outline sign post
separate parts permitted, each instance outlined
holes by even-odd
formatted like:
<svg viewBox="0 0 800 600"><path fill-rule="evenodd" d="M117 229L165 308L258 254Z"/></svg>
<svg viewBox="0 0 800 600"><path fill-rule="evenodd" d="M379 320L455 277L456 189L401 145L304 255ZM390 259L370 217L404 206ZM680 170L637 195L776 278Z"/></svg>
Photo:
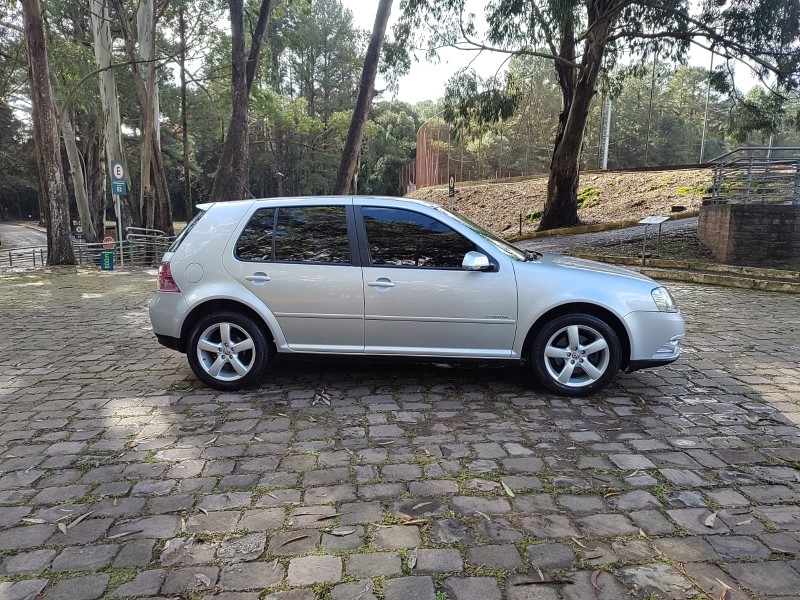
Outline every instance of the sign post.
<svg viewBox="0 0 800 600"><path fill-rule="evenodd" d="M127 177L125 164L119 161L111 160L111 172L112 194L114 201L117 218L118 234L118 238L120 245L120 266L124 266L124 259L122 243L123 239L122 235L121 206L120 196L127 194Z"/></svg>
<svg viewBox="0 0 800 600"><path fill-rule="evenodd" d="M662 224L669 219L669 217L663 216L649 216L639 221L639 224L645 225L642 254L642 266L645 266L646 252L645 254L647 237L649 226L657 224L658 226L658 233L657 252L660 252L660 241Z"/></svg>
<svg viewBox="0 0 800 600"><path fill-rule="evenodd" d="M455 175L450 173L448 182L449 186L448 194L449 198L454 198L455 192Z"/></svg>

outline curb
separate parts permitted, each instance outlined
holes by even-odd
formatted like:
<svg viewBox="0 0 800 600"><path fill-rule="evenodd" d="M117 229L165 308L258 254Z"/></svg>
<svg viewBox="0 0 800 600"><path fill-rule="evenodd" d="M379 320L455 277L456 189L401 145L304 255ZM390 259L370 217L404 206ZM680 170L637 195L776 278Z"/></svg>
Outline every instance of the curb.
<svg viewBox="0 0 800 600"><path fill-rule="evenodd" d="M722 265L710 263L694 263L686 261L677 261L658 259L647 259L645 266L641 266L641 259L633 257L618 257L603 255L576 254L577 257L603 263L614 264L631 267L653 279L717 285L745 289L796 294L800 294L800 272L752 267L742 267L731 265Z"/></svg>

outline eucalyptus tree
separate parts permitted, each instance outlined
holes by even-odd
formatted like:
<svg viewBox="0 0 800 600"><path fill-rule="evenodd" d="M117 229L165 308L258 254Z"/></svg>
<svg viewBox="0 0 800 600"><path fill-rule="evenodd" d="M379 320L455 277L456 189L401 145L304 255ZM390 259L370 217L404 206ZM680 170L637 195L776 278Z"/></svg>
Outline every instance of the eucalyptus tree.
<svg viewBox="0 0 800 600"><path fill-rule="evenodd" d="M61 162L59 128L54 106L49 65L41 7L38 0L21 0L28 60L29 83L32 111L33 129L39 172L41 202L44 208L48 247L48 265L74 265L75 261L71 237L67 191Z"/></svg>
<svg viewBox="0 0 800 600"><path fill-rule="evenodd" d="M561 94L561 111L553 145L545 207L539 229L576 225L580 157L587 117L601 71L612 67L625 57L647 60L658 40L660 56L673 61L684 60L692 43L712 49L724 59L717 71L718 79L730 78L733 62L744 61L762 78L774 77L778 85L790 89L800 87L800 0L771 0L691 3L687 0L550 0L489 0L485 5L486 32L480 33L475 17L466 10L467 0L408 0L395 33L403 48L411 48L426 43L430 54L445 46L518 55L540 56L551 61Z"/></svg>

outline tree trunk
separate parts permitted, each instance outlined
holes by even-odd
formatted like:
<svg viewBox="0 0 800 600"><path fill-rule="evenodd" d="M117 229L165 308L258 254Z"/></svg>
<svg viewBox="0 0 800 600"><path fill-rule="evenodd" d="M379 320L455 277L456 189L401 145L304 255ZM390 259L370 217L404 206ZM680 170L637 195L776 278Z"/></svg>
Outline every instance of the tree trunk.
<svg viewBox="0 0 800 600"><path fill-rule="evenodd" d="M28 72L31 94L33 127L40 184L40 205L44 207L48 246L48 265L75 265L75 260L71 238L68 198L61 161L59 128L54 106L41 9L39 0L21 0L28 58Z"/></svg>
<svg viewBox="0 0 800 600"><path fill-rule="evenodd" d="M365 126L374 93L374 84L386 28L391 10L392 0L380 0L371 37L366 54L360 82L358 98L354 110L333 189L333 195L342 195L348 193L354 175Z"/></svg>
<svg viewBox="0 0 800 600"><path fill-rule="evenodd" d="M192 196L189 161L188 124L187 109L186 78L185 60L186 48L185 0L181 0L179 8L180 61L181 107L181 122L183 157L184 185L183 196L185 219L188 223L192 218L194 213L194 205Z"/></svg>
<svg viewBox="0 0 800 600"><path fill-rule="evenodd" d="M91 220L95 227L99 239L105 236L105 230L105 181L100 156L100 139L94 135L88 140L84 153L84 159L90 215Z"/></svg>
<svg viewBox="0 0 800 600"><path fill-rule="evenodd" d="M96 62L99 69L100 99L103 112L103 123L106 163L110 167L111 161L126 162L122 143L121 120L114 70L110 67L112 63L112 45L109 22L109 13L105 0L88 0L94 41L94 50ZM139 225L139 212L130 190L130 178L126 175L128 194L120 198L121 213L122 228Z"/></svg>
<svg viewBox="0 0 800 600"><path fill-rule="evenodd" d="M88 197L87 180L72 124L66 109L62 109L60 118L62 134L66 151L75 198L82 229L87 242L94 243L99 241L97 230L91 216Z"/></svg>
<svg viewBox="0 0 800 600"><path fill-rule="evenodd" d="M577 208L577 198L579 182L580 158L584 130L601 65L610 25L608 21L601 21L590 27L592 31L585 44L581 70L574 82L574 91L570 95L560 79L564 99L569 101L569 107L563 127L559 124L560 139L557 137L550 168L547 191L547 198L538 231L573 226L578 223Z"/></svg>
<svg viewBox="0 0 800 600"><path fill-rule="evenodd" d="M258 23L251 44L249 57L246 61L244 46L244 0L229 0L231 27L231 69L232 113L226 137L209 199L210 202L242 199L248 189L249 173L248 165L249 159L248 105L249 92L255 73L271 6L271 0L262 0Z"/></svg>
<svg viewBox="0 0 800 600"><path fill-rule="evenodd" d="M152 61L155 57L155 13L154 0L140 0L136 14L137 22L138 60L142 61L135 70L134 77L138 74L137 91L139 95L140 109L140 220L146 228L154 228L156 197L151 184L151 158L154 152L153 141L155 99L155 66Z"/></svg>

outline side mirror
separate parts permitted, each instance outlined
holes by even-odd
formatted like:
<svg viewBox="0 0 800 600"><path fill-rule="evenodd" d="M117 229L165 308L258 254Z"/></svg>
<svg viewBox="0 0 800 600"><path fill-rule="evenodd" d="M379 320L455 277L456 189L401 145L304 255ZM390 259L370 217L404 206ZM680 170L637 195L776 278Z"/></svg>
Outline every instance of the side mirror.
<svg viewBox="0 0 800 600"><path fill-rule="evenodd" d="M465 256L462 262L462 268L466 270L475 271L486 271L492 269L492 265L486 255L476 251L469 251Z"/></svg>

